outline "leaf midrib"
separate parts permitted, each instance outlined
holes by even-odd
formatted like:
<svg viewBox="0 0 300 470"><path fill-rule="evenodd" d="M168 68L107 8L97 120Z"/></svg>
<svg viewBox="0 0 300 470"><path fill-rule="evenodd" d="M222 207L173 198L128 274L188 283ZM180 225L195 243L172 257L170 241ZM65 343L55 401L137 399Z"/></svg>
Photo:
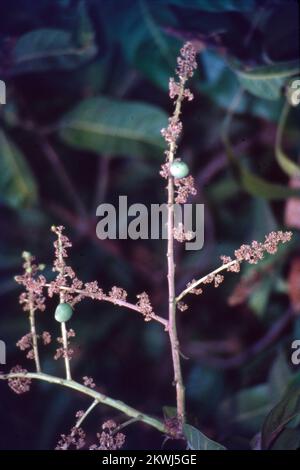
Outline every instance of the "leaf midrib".
<svg viewBox="0 0 300 470"><path fill-rule="evenodd" d="M72 124L62 124L62 129L67 128L75 130L79 130L88 132L92 132L99 135L105 136L107 135L115 137L123 138L136 141L158 147L159 148L163 148L163 141L161 145L157 142L156 143L152 140L148 138L144 135L137 133L127 128L123 129L111 126L108 127L102 124L97 124L87 123L83 121L72 121Z"/></svg>

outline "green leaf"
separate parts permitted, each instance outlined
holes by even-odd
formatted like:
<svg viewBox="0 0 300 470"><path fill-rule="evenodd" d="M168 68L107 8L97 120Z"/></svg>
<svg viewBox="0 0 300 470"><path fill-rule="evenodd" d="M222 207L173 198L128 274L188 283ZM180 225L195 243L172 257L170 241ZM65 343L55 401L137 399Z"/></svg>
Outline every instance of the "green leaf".
<svg viewBox="0 0 300 470"><path fill-rule="evenodd" d="M34 178L28 165L22 153L6 136L3 131L0 131L0 199L5 203L14 208L19 208L26 205L30 205L37 201L37 190Z"/></svg>
<svg viewBox="0 0 300 470"><path fill-rule="evenodd" d="M257 432L261 427L267 414L272 409L272 403L270 403L270 392L268 384L259 384L249 388L241 390L230 398L222 402L221 409L221 420L236 426L240 429L253 434Z"/></svg>
<svg viewBox="0 0 300 470"><path fill-rule="evenodd" d="M299 415L300 411L300 390L299 386L295 386L290 389L285 395L282 399L271 411L268 415L264 423L262 431L262 445L263 449L268 449L272 443L277 437L284 429L295 417Z"/></svg>
<svg viewBox="0 0 300 470"><path fill-rule="evenodd" d="M79 45L74 40L71 33L63 30L46 28L32 31L25 34L18 39L13 52L13 61L12 74L20 74L45 71L56 69L57 70L69 70L75 68L89 60L95 56L97 49L94 43L89 42L84 45Z"/></svg>
<svg viewBox="0 0 300 470"><path fill-rule="evenodd" d="M150 2L143 0L138 0L135 8L128 8L126 12L126 18L124 21L124 15L117 21L119 40L120 44L123 50L124 57L131 66L138 70L158 87L168 91L169 77L173 75L176 64L176 58L181 45L179 40L169 36L162 30L161 24L166 25L172 24L172 15L167 7L158 9Z"/></svg>
<svg viewBox="0 0 300 470"><path fill-rule="evenodd" d="M291 176L300 176L300 166L291 160L285 153L282 148L282 137L284 128L287 118L290 107L288 101L286 101L281 114L277 130L276 138L275 153L276 158L279 165L285 173Z"/></svg>
<svg viewBox="0 0 300 470"><path fill-rule="evenodd" d="M237 68L234 65L232 68L236 73L243 87L251 93L259 97L271 100L276 100L280 98L281 94L281 89L285 82L285 79L295 74L299 73L300 69L299 60L258 67L248 71Z"/></svg>
<svg viewBox="0 0 300 470"><path fill-rule="evenodd" d="M295 450L299 449L300 445L300 429L286 428L279 436L271 447L271 450Z"/></svg>
<svg viewBox="0 0 300 470"><path fill-rule="evenodd" d="M165 147L164 141L159 130L167 125L167 116L162 110L146 103L129 101L125 101L103 97L94 97L83 101L74 109L64 117L60 123L60 136L67 143L76 148L90 150L99 153L103 152L112 155L153 156L161 153Z"/></svg>
<svg viewBox="0 0 300 470"><path fill-rule="evenodd" d="M187 440L189 450L226 450L226 448L220 444L210 439L194 427L186 423L183 428L183 434Z"/></svg>
<svg viewBox="0 0 300 470"><path fill-rule="evenodd" d="M230 112L224 122L222 133L222 138L228 159L232 167L235 176L245 190L250 194L256 197L261 197L265 199L274 200L286 199L286 198L294 196L299 197L300 191L296 189L291 188L278 184L268 182L261 177L253 173L248 169L244 167L240 160L235 156L230 139L228 134L232 116L231 116Z"/></svg>
<svg viewBox="0 0 300 470"><path fill-rule="evenodd" d="M270 372L268 381L270 388L270 393L273 401L279 401L283 396L286 391L288 386L289 386L292 375L290 368L288 365L284 352L280 351L275 360L273 364Z"/></svg>
<svg viewBox="0 0 300 470"><path fill-rule="evenodd" d="M271 183L256 175L249 170L241 166L240 162L239 164L240 182L245 190L250 194L254 196L261 197L270 200L279 200L294 196L300 196L300 191L275 183Z"/></svg>

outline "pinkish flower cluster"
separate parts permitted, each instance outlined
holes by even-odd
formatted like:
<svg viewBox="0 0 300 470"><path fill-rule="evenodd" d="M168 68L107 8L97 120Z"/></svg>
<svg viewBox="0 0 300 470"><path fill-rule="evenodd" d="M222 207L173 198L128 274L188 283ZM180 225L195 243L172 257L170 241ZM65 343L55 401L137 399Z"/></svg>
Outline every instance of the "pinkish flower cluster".
<svg viewBox="0 0 300 470"><path fill-rule="evenodd" d="M182 89L180 84L176 82L175 82L174 78L170 78L169 83L169 95L171 99L177 98L175 97L181 94L181 89ZM190 101L193 100L194 97L190 90L186 88L186 89L183 90L183 97L187 98L189 102Z"/></svg>
<svg viewBox="0 0 300 470"><path fill-rule="evenodd" d="M182 82L193 76L194 71L197 67L196 56L196 51L192 43L188 42L183 45L180 51L181 57L178 57L177 62L178 66L176 72Z"/></svg>
<svg viewBox="0 0 300 470"><path fill-rule="evenodd" d="M69 346L70 342L68 340L67 344L67 348L61 347L59 347L56 351L55 356L54 354L54 359L57 360L61 358L68 358L70 361L72 358L74 353L73 349L69 348ZM67 337L68 339L76 336L75 331L72 329L71 329L67 331ZM63 344L63 339L62 337L58 337L57 340L58 343Z"/></svg>
<svg viewBox="0 0 300 470"><path fill-rule="evenodd" d="M174 116L173 116L169 118L169 124L167 128L163 128L161 131L162 136L165 138L166 142L170 145L173 143L175 144L182 131L182 124L180 120Z"/></svg>
<svg viewBox="0 0 300 470"><path fill-rule="evenodd" d="M182 223L179 223L178 226L174 227L173 231L174 237L177 241L183 243L183 242L192 240L195 236L195 233L191 231L185 231L184 226Z"/></svg>
<svg viewBox="0 0 300 470"><path fill-rule="evenodd" d="M70 447L75 449L78 450L82 449L85 445L85 441L86 435L82 428L74 426L68 435L64 434L61 435L61 438L55 448L55 450L68 450Z"/></svg>
<svg viewBox="0 0 300 470"><path fill-rule="evenodd" d="M126 301L127 296L127 292L122 288L114 286L113 286L111 290L108 295L113 302L116 303L119 301Z"/></svg>
<svg viewBox="0 0 300 470"><path fill-rule="evenodd" d="M188 305L185 303L181 301L180 300L177 304L177 307L179 311L183 312L187 310L188 309Z"/></svg>
<svg viewBox="0 0 300 470"><path fill-rule="evenodd" d="M278 248L279 243L284 243L289 242L292 236L292 232L285 232L280 231L276 232L272 232L265 236L265 241L262 243L254 241L249 245L242 245L239 249L235 250L236 259L233 260L231 257L222 255L221 258L224 268L227 264L227 272L240 272L240 264L242 261L246 261L251 264L257 264L264 256L265 252L271 254L275 254ZM206 284L213 283L216 288L223 282L224 276L217 273L212 273L203 278L202 284ZM201 289L192 288L189 293L199 294L203 292ZM197 281L193 280L187 286L187 288Z"/></svg>
<svg viewBox="0 0 300 470"><path fill-rule="evenodd" d="M96 383L95 385L93 378L92 377L84 376L83 379L83 384L87 387L92 388L92 389L96 387Z"/></svg>
<svg viewBox="0 0 300 470"><path fill-rule="evenodd" d="M224 278L224 276L219 274L210 274L203 280L203 284L209 284L214 282L214 286L217 288L223 282Z"/></svg>
<svg viewBox="0 0 300 470"><path fill-rule="evenodd" d="M74 271L69 267L66 264L65 260L68 256L67 249L72 246L72 244L67 236L63 235L64 226L52 226L51 229L57 236L57 240L53 243L55 250L55 259L53 265L53 271L58 273L63 279L68 277L72 279L75 277Z"/></svg>
<svg viewBox="0 0 300 470"><path fill-rule="evenodd" d="M28 333L22 337L16 344L17 347L22 351L29 349L26 356L29 359L34 359L33 341L32 337L32 333ZM49 332L44 331L41 336L37 336L37 338L41 337L42 340L44 345L48 345L51 341L51 336Z"/></svg>
<svg viewBox="0 0 300 470"><path fill-rule="evenodd" d="M30 390L31 380L30 378L22 377L10 377L8 380L8 384L11 389L17 394L22 394L27 392ZM29 372L25 369L23 369L20 365L17 365L10 370L10 374L17 374L15 373L25 374Z"/></svg>
<svg viewBox="0 0 300 470"><path fill-rule="evenodd" d="M203 292L204 291L200 288L199 288L196 287L192 288L189 292L196 295L201 295ZM190 287L192 285L196 282L197 282L196 279L192 279L187 285L187 287Z"/></svg>
<svg viewBox="0 0 300 470"><path fill-rule="evenodd" d="M24 286L26 291L20 294L19 301L23 306L23 310L29 312L35 312L36 310L45 311L45 298L43 295L43 291L46 281L45 277L37 273L45 268L44 266L35 264L35 258L31 254L27 252L23 252L22 255L24 262L23 264L24 272L22 275L15 276L16 282Z"/></svg>
<svg viewBox="0 0 300 470"><path fill-rule="evenodd" d="M63 235L64 226L52 226L51 229L57 236L57 238L54 242L55 253L55 257L53 265L53 271L57 273L56 279L49 284L48 290L48 294L50 298L55 294L63 295L63 301L71 303L73 299L73 295L69 291L65 291L63 288L68 286L68 279L73 281L77 287L81 282L75 276L73 269L67 265L65 260L68 256L67 249L72 246L72 244L67 236Z"/></svg>
<svg viewBox="0 0 300 470"><path fill-rule="evenodd" d="M137 305L144 316L144 320L146 321L150 321L152 319L153 311L152 306L148 295L146 292L140 293L142 294L137 295L138 300Z"/></svg>
<svg viewBox="0 0 300 470"><path fill-rule="evenodd" d="M223 265L225 265L231 263L229 267L228 265L227 271L230 272L236 272L236 273L240 272L240 263L236 260L235 259L233 263L232 257L223 255L219 258L222 260Z"/></svg>
<svg viewBox="0 0 300 470"><path fill-rule="evenodd" d="M180 104L184 98L188 99L190 102L193 98L193 95L189 89L185 88L185 83L193 74L197 66L195 58L196 56L196 52L192 44L188 41L180 51L180 56L177 60L177 67L176 72L179 77L179 83L174 78L170 78L169 85L169 94L170 98L176 100L176 104L174 114L169 119L168 127L161 130L161 133L167 142L169 149L165 152L166 156L167 165L163 165L160 172L163 178L167 178L170 176L169 167L169 162L172 162L174 154L177 148L177 141L182 131L182 123L179 118L180 112Z"/></svg>
<svg viewBox="0 0 300 470"><path fill-rule="evenodd" d="M76 418L79 419L83 417L84 413L84 411L82 410L78 410L75 415Z"/></svg>
<svg viewBox="0 0 300 470"><path fill-rule="evenodd" d="M265 241L262 243L254 241L249 245L243 244L239 249L235 250L236 263L233 265L236 272L239 270L235 265L243 261L246 261L251 264L257 264L264 257L264 253L275 254L278 249L279 243L285 243L291 240L292 232L281 232L283 231L274 232L274 231L269 234L265 236ZM230 257L226 257L222 256L223 264L226 264L232 261ZM233 272L232 266L227 269Z"/></svg>
<svg viewBox="0 0 300 470"><path fill-rule="evenodd" d="M170 171L170 166L169 162L165 162L165 163L161 165L160 175L165 179L168 179L171 174Z"/></svg>
<svg viewBox="0 0 300 470"><path fill-rule="evenodd" d="M125 434L118 432L116 432L117 428L116 424L113 420L109 420L102 425L102 432L97 434L99 444L94 444L89 447L90 450L117 450L122 448L125 442Z"/></svg>
<svg viewBox="0 0 300 470"><path fill-rule="evenodd" d="M178 178L174 179L175 190L176 192L175 202L178 204L183 204L187 202L189 195L196 195L197 191L194 185L194 180L193 176L189 175L189 176L182 178Z"/></svg>

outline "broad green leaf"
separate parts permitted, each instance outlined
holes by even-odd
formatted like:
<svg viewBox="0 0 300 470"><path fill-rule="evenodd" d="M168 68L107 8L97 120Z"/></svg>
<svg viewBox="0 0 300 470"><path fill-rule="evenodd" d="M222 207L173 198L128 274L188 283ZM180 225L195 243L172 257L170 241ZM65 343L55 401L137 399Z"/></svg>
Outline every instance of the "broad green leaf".
<svg viewBox="0 0 300 470"><path fill-rule="evenodd" d="M284 172L290 176L300 176L300 166L291 160L285 153L282 148L282 137L284 128L290 107L287 100L282 111L278 125L276 137L275 153L277 161L280 166Z"/></svg>
<svg viewBox="0 0 300 470"><path fill-rule="evenodd" d="M239 429L242 429L253 434L259 430L263 423L266 416L272 408L272 404L270 401L270 392L268 384L259 384L246 389L243 389L235 394L234 396L224 401L221 406L221 419L238 426Z"/></svg>
<svg viewBox="0 0 300 470"><path fill-rule="evenodd" d="M232 109L227 115L226 119L225 119L222 131L222 138L228 159L232 167L235 176L246 191L251 195L271 200L276 200L285 199L292 196L300 196L300 191L283 185L269 182L252 172L241 163L241 159L236 158L229 136L229 129L232 118Z"/></svg>
<svg viewBox="0 0 300 470"><path fill-rule="evenodd" d="M240 181L245 190L250 194L254 196L260 197L271 200L278 200L285 199L292 196L300 196L300 191L298 190L292 189L286 186L280 185L282 184L271 183L257 175L253 173L249 170L243 167L239 163Z"/></svg>
<svg viewBox="0 0 300 470"><path fill-rule="evenodd" d="M167 125L167 116L163 111L156 107L145 103L112 99L105 97L94 97L83 101L64 117L60 123L60 136L67 143L76 148L90 150L99 153L103 152L111 155L134 156L154 156L161 153L165 147L164 141L159 131Z"/></svg>
<svg viewBox="0 0 300 470"><path fill-rule="evenodd" d="M79 45L74 40L71 33L63 30L46 28L36 30L26 33L18 39L13 52L13 61L12 74L20 74L53 70L69 70L75 68L89 60L95 56L97 49L94 43L89 42L84 45Z"/></svg>
<svg viewBox="0 0 300 470"><path fill-rule="evenodd" d="M264 423L262 431L262 445L263 449L268 449L272 443L277 437L292 420L299 415L300 411L300 390L299 386L294 386L288 391L282 399L271 411L268 415Z"/></svg>
<svg viewBox="0 0 300 470"><path fill-rule="evenodd" d="M34 178L24 156L14 143L7 138L3 131L0 131L0 200L12 207L17 208L27 205L33 204L37 198L37 190Z"/></svg>
<svg viewBox="0 0 300 470"><path fill-rule="evenodd" d="M281 89L285 82L286 78L290 77L295 74L299 73L300 69L300 65L298 60L288 62L275 64L264 66L260 66L249 71L240 69L233 67L243 87L251 93L259 97L271 100L276 100L280 98L281 94Z"/></svg>
<svg viewBox="0 0 300 470"><path fill-rule="evenodd" d="M285 357L284 352L280 351L275 360L270 371L268 383L269 383L271 398L272 396L272 401L277 402L281 399L286 391L292 377L292 373Z"/></svg>
<svg viewBox="0 0 300 470"><path fill-rule="evenodd" d="M122 16L119 26L119 40L122 48L124 56L129 64L138 70L157 86L167 92L169 83L169 77L173 75L176 64L176 60L181 44L179 40L169 36L162 29L161 24L166 25L172 23L172 15L168 8L157 9L152 3L144 0L137 0L136 8L129 8L126 12L126 21Z"/></svg>
<svg viewBox="0 0 300 470"><path fill-rule="evenodd" d="M230 106L235 95L238 91L240 87L240 83L236 74L228 65L224 58L210 50L206 50L201 53L200 58L204 68L206 81L197 81L196 83L201 93L206 94L216 104L227 111ZM279 116L282 108L282 99L274 101L267 100L263 100L251 94L244 94L235 109L235 113L250 113L255 116L261 117L265 119L277 122Z"/></svg>
<svg viewBox="0 0 300 470"><path fill-rule="evenodd" d="M183 433L186 439L188 444L188 448L191 450L226 450L226 448L220 444L210 439L194 427L188 424L184 424Z"/></svg>
<svg viewBox="0 0 300 470"><path fill-rule="evenodd" d="M288 428L286 428L278 437L275 441L273 445L271 446L271 450L296 450L300 448L300 429Z"/></svg>

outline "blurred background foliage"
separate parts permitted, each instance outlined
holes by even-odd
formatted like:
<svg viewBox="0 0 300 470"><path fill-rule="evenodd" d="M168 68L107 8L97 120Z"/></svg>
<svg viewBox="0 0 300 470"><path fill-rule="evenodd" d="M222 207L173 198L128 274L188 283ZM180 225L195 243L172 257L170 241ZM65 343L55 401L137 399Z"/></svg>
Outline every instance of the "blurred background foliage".
<svg viewBox="0 0 300 470"><path fill-rule="evenodd" d="M285 416L280 406L266 423L267 414L282 399L290 383L296 383L300 373L291 363L291 341L300 338L300 295L299 106L288 109L286 94L291 78L299 76L299 2L290 0L17 0L1 1L0 25L0 77L7 85L6 105L0 105L0 214L1 218L0 257L0 337L7 342L7 369L20 362L29 369L31 365L14 345L27 330L27 321L18 304L19 289L12 278L20 271L20 253L26 249L47 265L46 274L50 277L53 258L51 224L64 224L73 242L71 264L83 281L97 280L106 291L114 284L126 288L132 301L139 292L147 291L157 312L166 315L167 299L165 244L158 241L99 241L96 237L96 207L102 202L118 203L118 195L127 195L129 202L156 203L165 201L165 185L159 176L159 166L163 160L164 142L159 133L173 107L168 97L168 79L173 75L179 48L184 40L192 40L199 50L197 72L191 85L196 98L183 109L184 133L178 150L196 178L198 194L194 201L205 204L205 246L200 252L185 252L181 244L176 251L178 292L190 279L218 266L220 254L230 254L243 243L262 238L271 230L286 228L294 230L293 242L283 247L272 259L267 258L258 266L243 266L241 275L228 274L218 292L208 285L203 296L189 298L190 309L178 315L181 349L188 360L183 360L190 423L229 448L248 449L264 423L265 442L284 417L289 425L271 445L280 448L299 447L298 422L290 418L300 412L297 400L284 396ZM110 305L86 301L79 305L71 325L77 333L73 366L75 376L92 375L99 389L151 414L163 414L162 406L175 406L168 339L158 324L143 322L139 316ZM75 410L86 407L86 399L45 384L35 384L30 394L18 397L1 384L1 448L54 448L58 435L73 426ZM128 428L126 448L161 448L162 436L150 429L136 424ZM105 418L124 419L112 410L99 406L86 425L92 436ZM39 316L39 328L58 334L53 318L55 301L47 301L47 311ZM62 372L62 363L53 361L54 344L43 354L43 366L51 373ZM120 214L121 223L126 223L124 214Z"/></svg>

